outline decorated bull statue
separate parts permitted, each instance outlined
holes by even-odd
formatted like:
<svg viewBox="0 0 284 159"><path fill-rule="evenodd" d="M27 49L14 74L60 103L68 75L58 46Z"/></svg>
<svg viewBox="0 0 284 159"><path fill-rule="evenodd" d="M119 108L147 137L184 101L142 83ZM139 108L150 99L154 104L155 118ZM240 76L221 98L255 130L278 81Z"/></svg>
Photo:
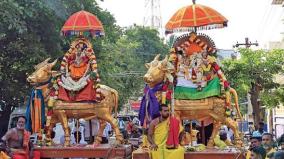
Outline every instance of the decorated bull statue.
<svg viewBox="0 0 284 159"><path fill-rule="evenodd" d="M58 79L62 74L52 70L53 66L56 64L57 60L49 64L49 58L36 66L36 70L26 80L34 86L31 96L30 100L30 104L27 110L27 115L29 118L30 124L33 132L38 129L45 127L47 131L46 136L48 141L50 141L51 133L53 128L57 122L61 123L64 130L64 134L65 138L64 146L70 146L70 131L68 125L68 119L72 118L89 120L94 118L98 118L100 122L100 127L98 135L95 141L98 145L102 140L103 131L107 121L110 123L116 135L116 140L120 143L124 140L118 128L117 121L112 115L113 109L117 114L118 100L118 92L115 90L105 85L97 84L94 89L101 94L102 98L100 101L91 102L89 101L65 101L55 98L50 98L55 96L54 93L57 94L54 87L58 81ZM45 115L47 116L46 123L44 119Z"/></svg>
<svg viewBox="0 0 284 159"><path fill-rule="evenodd" d="M239 133L237 123L233 119L227 115L227 109L232 107L231 105L227 106L226 103L226 99L231 98L230 93L222 95L209 97L202 99L188 100L190 99L176 99L172 100L170 95L169 99L170 101L173 107L175 116L180 119L188 119L192 120L196 119L198 120L205 119L208 117L212 117L214 126L213 131L208 143L207 147L213 147L214 143L213 139L216 137L222 124L226 125L233 130L235 137L235 144L240 147L242 143ZM174 70L174 66L168 61L168 57L165 57L162 61L158 60L160 55L157 55L152 62L145 64L148 69L147 73L144 76L144 80L147 85L147 89L151 91L155 91L154 93L158 102L160 103L163 102L163 95L164 93L168 94L169 90L170 92L173 90L163 89L165 88L169 88L169 84L173 82L173 78L172 74ZM148 93L144 96L149 96L145 98L147 104L145 109L140 109L140 120L146 122L152 118L150 117L156 116L159 112L152 108L154 105L150 104L153 103L148 90ZM234 105L237 111L240 118L242 118L240 113L238 104L237 95L233 88L229 88L228 92L230 92L234 95L235 103ZM173 92L176 93L176 91Z"/></svg>
<svg viewBox="0 0 284 159"><path fill-rule="evenodd" d="M213 55L216 51L215 45L209 37L204 35L197 35L195 32L183 35L177 38L172 49L171 48L169 59L167 55L161 62L158 54L152 62L146 64L147 72L144 76L144 80L146 84L144 91L144 96L142 100L139 115L141 123L145 126L154 118L159 116L158 104L164 104L171 105L172 111L177 118L182 119L199 120L199 121L212 119L214 127L212 134L207 145L209 147L214 147L214 139L218 133L220 126L224 124L231 128L234 131L235 143L238 147L242 145L241 138L238 129L238 123L233 119L234 109L231 103L232 96L234 100L234 106L237 112L239 119L243 120L239 109L237 92L232 88L231 88L216 59Z"/></svg>

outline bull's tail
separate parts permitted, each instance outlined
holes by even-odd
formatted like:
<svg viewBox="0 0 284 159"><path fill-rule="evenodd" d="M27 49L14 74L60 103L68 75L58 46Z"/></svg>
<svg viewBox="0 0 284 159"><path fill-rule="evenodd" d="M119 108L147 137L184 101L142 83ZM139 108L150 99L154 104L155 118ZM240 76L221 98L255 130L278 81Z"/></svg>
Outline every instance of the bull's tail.
<svg viewBox="0 0 284 159"><path fill-rule="evenodd" d="M236 89L230 88L229 92L234 96L235 107L237 111L239 117L241 121L243 120L240 110L238 102L238 96L236 91L234 90Z"/></svg>

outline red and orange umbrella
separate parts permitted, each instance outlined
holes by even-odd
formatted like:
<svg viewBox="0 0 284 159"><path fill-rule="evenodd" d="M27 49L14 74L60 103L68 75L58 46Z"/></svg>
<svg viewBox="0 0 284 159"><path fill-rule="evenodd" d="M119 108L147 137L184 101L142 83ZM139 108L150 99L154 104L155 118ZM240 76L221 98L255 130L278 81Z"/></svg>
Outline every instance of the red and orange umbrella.
<svg viewBox="0 0 284 159"><path fill-rule="evenodd" d="M194 1L193 5L187 6L180 9L173 15L167 23L166 26L166 33L179 32L189 31L204 30L212 29L217 28L222 28L226 26L228 21L225 17L215 10L209 7L203 5L197 4L196 5Z"/></svg>
<svg viewBox="0 0 284 159"><path fill-rule="evenodd" d="M94 15L93 14L83 10L80 11L75 13L70 16L65 23L61 30L61 31L64 36L75 35L83 35L87 34L91 36L91 37L100 36L104 35L104 29L102 24L100 20Z"/></svg>

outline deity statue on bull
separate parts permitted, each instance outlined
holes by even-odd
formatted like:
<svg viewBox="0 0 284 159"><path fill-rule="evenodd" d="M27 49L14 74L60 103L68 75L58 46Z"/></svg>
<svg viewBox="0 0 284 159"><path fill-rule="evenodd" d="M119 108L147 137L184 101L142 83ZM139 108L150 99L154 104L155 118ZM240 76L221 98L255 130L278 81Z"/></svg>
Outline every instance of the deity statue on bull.
<svg viewBox="0 0 284 159"><path fill-rule="evenodd" d="M61 76L57 80L57 84L55 84L55 91L54 98L65 101L78 101L76 102L83 101L100 101L101 99L100 93L96 91L96 86L100 80L97 68L96 56L95 55L92 46L88 40L84 38L79 38L71 43L70 48L64 56L60 66L60 70Z"/></svg>

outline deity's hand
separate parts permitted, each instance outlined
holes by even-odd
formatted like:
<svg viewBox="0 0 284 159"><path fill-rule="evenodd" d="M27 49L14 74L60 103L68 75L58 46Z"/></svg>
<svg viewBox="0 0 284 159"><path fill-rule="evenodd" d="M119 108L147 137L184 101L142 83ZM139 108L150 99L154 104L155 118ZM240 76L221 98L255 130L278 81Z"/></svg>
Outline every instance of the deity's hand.
<svg viewBox="0 0 284 159"><path fill-rule="evenodd" d="M150 147L150 149L156 151L158 148L159 147L155 144L151 144Z"/></svg>

